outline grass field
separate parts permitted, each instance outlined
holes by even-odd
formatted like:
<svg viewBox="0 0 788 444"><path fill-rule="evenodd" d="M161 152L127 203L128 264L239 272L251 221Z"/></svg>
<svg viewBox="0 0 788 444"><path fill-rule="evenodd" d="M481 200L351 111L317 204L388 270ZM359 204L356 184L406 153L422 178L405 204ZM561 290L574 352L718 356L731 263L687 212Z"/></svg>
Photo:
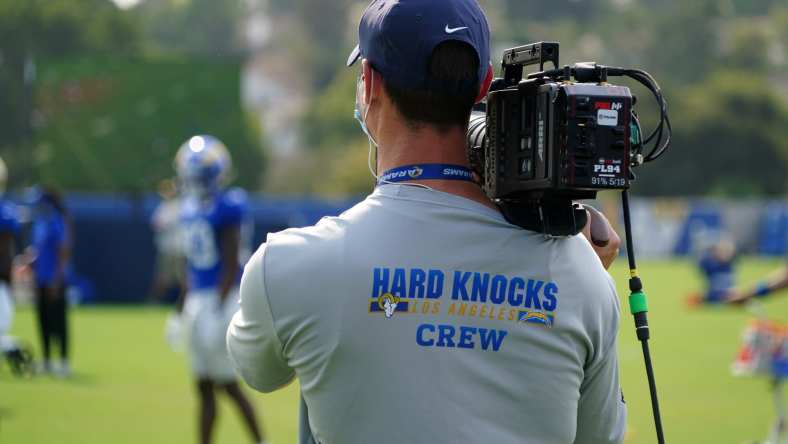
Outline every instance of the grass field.
<svg viewBox="0 0 788 444"><path fill-rule="evenodd" d="M196 443L194 420L195 402L184 357L171 352L165 344L162 333L166 310L139 308L88 308L76 310L72 316L75 376L70 380L62 381L44 377L21 381L12 379L7 371L0 371L0 444L19 444ZM683 262L645 262L641 267L651 305L652 347L668 443L738 443L764 437L772 416L767 381L732 377L729 368L739 344L740 333L750 316L747 312L725 308L689 312L682 303L686 293L699 288L700 283L691 264ZM631 317L627 313L623 318L620 347L622 379L630 414L628 443L655 443L647 388L639 344L635 339ZM297 410L297 386L271 395L253 395L271 441L276 444L295 442ZM229 404L222 401L216 443L250 443ZM749 260L743 262L738 274L741 282L752 282L779 263L772 261ZM15 335L35 340L32 312L23 308L16 319ZM778 298L766 304L774 319L788 321L788 298ZM613 271L623 296L627 274L621 262Z"/></svg>

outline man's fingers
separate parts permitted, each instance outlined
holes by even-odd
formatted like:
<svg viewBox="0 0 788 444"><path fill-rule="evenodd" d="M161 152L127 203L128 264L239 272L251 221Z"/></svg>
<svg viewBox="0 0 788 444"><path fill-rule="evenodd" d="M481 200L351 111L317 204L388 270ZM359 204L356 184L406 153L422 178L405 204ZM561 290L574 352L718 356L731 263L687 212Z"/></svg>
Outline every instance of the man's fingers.
<svg viewBox="0 0 788 444"><path fill-rule="evenodd" d="M590 206L585 206L586 209L589 214L589 229L590 239L595 246L602 247L606 247L610 242L610 232L611 234L610 224L606 217L601 212Z"/></svg>
<svg viewBox="0 0 788 444"><path fill-rule="evenodd" d="M590 206L585 206L589 220L583 231L584 236L588 239L592 247L601 260L605 268L609 268L618 256L621 242L620 237L613 229L608 220L602 213Z"/></svg>

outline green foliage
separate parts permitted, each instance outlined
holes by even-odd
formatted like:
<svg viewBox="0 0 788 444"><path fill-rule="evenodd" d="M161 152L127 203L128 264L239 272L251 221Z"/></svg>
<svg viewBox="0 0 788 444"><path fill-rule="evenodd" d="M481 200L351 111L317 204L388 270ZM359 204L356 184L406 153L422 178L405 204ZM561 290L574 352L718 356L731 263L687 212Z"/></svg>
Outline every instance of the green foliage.
<svg viewBox="0 0 788 444"><path fill-rule="evenodd" d="M239 54L239 37L240 31L238 25L243 16L243 6L241 0L146 0L129 13L138 18L143 30L144 42L149 51L171 53L183 53L214 57L230 57Z"/></svg>
<svg viewBox="0 0 788 444"><path fill-rule="evenodd" d="M358 68L345 68L337 73L336 77L326 89L315 99L314 104L306 114L302 125L307 146L311 156L316 156L319 160L314 164L323 171L318 189L308 189L326 195L340 195L344 194L361 195L369 193L375 185L368 168L369 148L369 141L362 131L358 121L354 118L355 98L358 75ZM307 173L307 177L314 176Z"/></svg>
<svg viewBox="0 0 788 444"><path fill-rule="evenodd" d="M132 18L122 12L109 0L0 0L0 92L0 145L0 149L11 165L11 178L30 177L34 167L30 147L34 131L36 66L45 60L61 59L78 54L126 54L135 52L138 42L137 28Z"/></svg>
<svg viewBox="0 0 788 444"><path fill-rule="evenodd" d="M68 189L114 191L135 191L150 190L160 178L172 176L172 159L178 147L191 136L197 134L212 134L223 140L232 152L239 185L256 188L263 164L254 135L248 131L240 105L239 62L167 58L84 57L42 65L38 97L43 126L36 132L33 154L35 176L31 179L44 181Z"/></svg>
<svg viewBox="0 0 788 444"><path fill-rule="evenodd" d="M353 46L357 45L357 24L348 22L350 9L362 3L357 0L336 0L326 1L304 0L273 0L271 9L280 14L296 16L305 25L301 31L306 35L306 45L298 41L299 46L293 50L299 55L299 63L311 72L311 80L316 87L321 89L326 87L333 79L338 66L347 58ZM352 42L347 41L348 36L352 36Z"/></svg>
<svg viewBox="0 0 788 444"><path fill-rule="evenodd" d="M574 19L583 20L602 14L608 10L609 1L601 0L510 0L506 0L506 5L508 13L516 17L526 17L530 20L547 20L570 17Z"/></svg>
<svg viewBox="0 0 788 444"><path fill-rule="evenodd" d="M62 57L79 52L129 52L136 46L137 36L133 22L119 11L111 0L0 0L0 91L0 115L5 116L0 121L0 147L25 143L32 133L31 122L33 112L32 93L35 62L41 57Z"/></svg>
<svg viewBox="0 0 788 444"><path fill-rule="evenodd" d="M723 63L729 68L745 70L757 72L767 72L770 63L769 56L769 51L774 37L770 29L757 22L748 21L744 21L731 26L729 48L723 59Z"/></svg>
<svg viewBox="0 0 788 444"><path fill-rule="evenodd" d="M45 55L59 57L80 52L125 52L133 50L137 43L138 36L135 23L129 15L121 12L111 0L0 0L0 46L4 53L22 53L31 52L35 55Z"/></svg>
<svg viewBox="0 0 788 444"><path fill-rule="evenodd" d="M12 177L30 179L49 177L66 186L130 189L146 188L166 168L146 166L169 164L169 155L161 154L192 132L214 131L238 148L239 177L244 184L255 184L260 172L257 152L251 148L255 124L234 105L221 99L200 105L205 97L238 98L237 79L228 74L208 92L198 88L180 105L166 105L166 83L189 89L197 85L198 71L180 70L172 53L235 61L240 52L239 38L247 4L242 0L146 0L130 11L121 11L109 0L0 0L0 116L0 152L12 162ZM788 56L788 8L780 0L481 0L492 23L496 66L502 47L538 40L561 40L563 61L591 60L646 69L657 77L669 98L676 131L673 148L667 158L642 170L638 190L650 194L779 194L785 192L785 98L779 93L788 80L784 67ZM369 185L366 169L350 174L346 166L360 164L366 141L352 115L357 70L345 68L343 61L356 42L356 21L367 0L269 0L269 11L289 25L274 30L277 48L297 62L315 95L301 122L305 148L300 159L291 159L293 177L287 191L359 192ZM53 87L69 91L74 84L103 98L92 104L63 104L53 99ZM141 156L118 165L116 155L105 155L108 146L125 146L134 143ZM653 122L654 110L645 91L638 89L640 115ZM82 65L81 77L51 86L52 72L74 71ZM331 183L315 185L308 178L327 167ZM151 101L158 110L151 127L146 124ZM38 66L38 82L28 81L33 66ZM233 107L233 112L213 113L216 107ZM54 105L70 112L50 115ZM700 149L715 145L713 157ZM156 63L169 72L153 73ZM157 60L139 54L160 54ZM187 80L174 80L173 72Z"/></svg>
<svg viewBox="0 0 788 444"><path fill-rule="evenodd" d="M783 4L783 0L732 0L733 5L737 14L744 15L753 16L757 15L761 16L769 13L771 8L778 5Z"/></svg>
<svg viewBox="0 0 788 444"><path fill-rule="evenodd" d="M711 194L744 196L765 194L779 196L788 191L788 181L785 174L788 164L788 110L779 97L773 93L766 79L748 72L722 71L715 74L700 85L684 88L672 94L678 99L674 108L680 110L679 118L674 120L674 147L661 161L644 167L636 189L646 194L704 195Z"/></svg>
<svg viewBox="0 0 788 444"><path fill-rule="evenodd" d="M788 185L785 179L788 161L786 100L780 93L780 85L788 82L788 75L776 63L775 49L782 49L788 59L788 9L777 1L701 0L632 0L608 1L488 0L483 2L491 19L494 48L493 61L497 67L502 47L540 40L559 40L562 44L562 61L595 60L603 63L644 68L656 76L669 99L674 131L673 147L664 158L641 169L635 189L642 194L692 195L713 194L725 195L784 194ZM304 120L303 129L309 151L332 152L331 159L354 159L355 147L366 142L352 118L356 71L348 72L338 57L333 64L336 73L332 81L320 89ZM638 109L646 124L653 125L656 114L649 92L627 82L639 98ZM357 189L349 183L362 183L367 171L360 171L356 182L348 178L348 190ZM332 168L333 162L319 162L319 169ZM350 47L356 42L351 37L345 46Z"/></svg>
<svg viewBox="0 0 788 444"><path fill-rule="evenodd" d="M12 186L41 181L69 189L112 191L149 191L158 179L172 175L172 156L180 144L193 134L208 133L220 137L233 151L239 185L257 189L262 165L259 136L240 106L240 64L233 55L237 53L237 24L241 16L241 0L148 0L132 11L119 10L111 0L0 0L0 85L6 94L0 95L0 114L11 116L0 120L0 152L11 166ZM173 52L211 55L198 59L173 56ZM143 46L163 55L154 58L139 55Z"/></svg>
<svg viewBox="0 0 788 444"><path fill-rule="evenodd" d="M650 26L648 37L649 42L643 51L651 72L666 85L676 86L697 81L710 73L719 62L718 53L718 28L724 9L721 0L696 0L689 2L677 2L664 13L642 18L646 21L640 25ZM619 38L628 38L620 34Z"/></svg>
<svg viewBox="0 0 788 444"><path fill-rule="evenodd" d="M354 118L355 98L358 76L358 68L346 68L337 72L335 79L314 100L313 104L305 115L303 125L306 142L308 149L313 150L334 151L343 149L350 141L357 140L363 136L358 123Z"/></svg>

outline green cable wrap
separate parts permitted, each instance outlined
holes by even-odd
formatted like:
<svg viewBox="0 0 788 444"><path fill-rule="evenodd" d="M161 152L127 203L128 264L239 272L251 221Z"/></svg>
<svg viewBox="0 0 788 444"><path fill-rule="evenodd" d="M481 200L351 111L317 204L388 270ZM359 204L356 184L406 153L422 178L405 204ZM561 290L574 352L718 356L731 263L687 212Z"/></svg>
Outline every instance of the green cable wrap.
<svg viewBox="0 0 788 444"><path fill-rule="evenodd" d="M629 297L629 304L632 315L640 313L648 312L648 307L646 294L641 291L632 293Z"/></svg>

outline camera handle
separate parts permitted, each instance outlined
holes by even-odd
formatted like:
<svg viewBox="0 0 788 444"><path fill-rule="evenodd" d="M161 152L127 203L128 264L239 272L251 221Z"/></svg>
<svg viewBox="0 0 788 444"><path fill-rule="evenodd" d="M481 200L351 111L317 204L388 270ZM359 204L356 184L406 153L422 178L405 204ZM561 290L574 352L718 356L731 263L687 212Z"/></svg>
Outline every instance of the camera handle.
<svg viewBox="0 0 788 444"><path fill-rule="evenodd" d="M634 317L637 338L641 342L648 382L656 431L659 444L664 444L665 442L660 412L654 372L648 342L650 335L647 315L648 311L647 298L643 290L643 285L638 273L634 252L629 197L629 190L624 190L622 194L623 211L625 226L626 247L629 264L630 273L629 288L631 293L629 297L630 310Z"/></svg>
<svg viewBox="0 0 788 444"><path fill-rule="evenodd" d="M586 210L581 206L574 203L568 198L564 199L550 199L526 201L502 201L498 203L499 208L508 222L524 229L555 237L573 236L579 234L587 224L588 218Z"/></svg>

